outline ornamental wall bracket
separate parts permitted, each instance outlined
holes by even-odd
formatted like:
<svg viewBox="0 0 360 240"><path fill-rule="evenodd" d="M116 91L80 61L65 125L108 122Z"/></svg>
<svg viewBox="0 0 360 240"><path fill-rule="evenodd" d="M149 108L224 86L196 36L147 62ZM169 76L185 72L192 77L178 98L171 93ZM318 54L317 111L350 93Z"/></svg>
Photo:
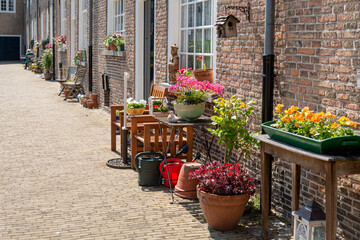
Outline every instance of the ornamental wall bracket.
<svg viewBox="0 0 360 240"><path fill-rule="evenodd" d="M246 19L250 22L250 1L249 3L248 1L247 6L226 6L224 7L225 11L232 10L238 10L244 14L246 15Z"/></svg>

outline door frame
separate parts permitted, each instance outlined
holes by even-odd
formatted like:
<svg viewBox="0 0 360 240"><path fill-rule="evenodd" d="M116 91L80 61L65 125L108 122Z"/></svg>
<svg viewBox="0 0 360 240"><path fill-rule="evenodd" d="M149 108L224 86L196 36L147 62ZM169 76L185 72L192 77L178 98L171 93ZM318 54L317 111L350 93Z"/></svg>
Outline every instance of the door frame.
<svg viewBox="0 0 360 240"><path fill-rule="evenodd" d="M20 35L1 35L0 33L0 37L19 37L19 58L21 61L21 57L24 56L26 56L21 54L22 46L21 48L22 42L22 36Z"/></svg>
<svg viewBox="0 0 360 240"><path fill-rule="evenodd" d="M144 0L136 0L135 7L135 17L136 15L135 22L135 74L135 99L138 100L143 99L144 95L144 83L143 79L144 73L144 33Z"/></svg>

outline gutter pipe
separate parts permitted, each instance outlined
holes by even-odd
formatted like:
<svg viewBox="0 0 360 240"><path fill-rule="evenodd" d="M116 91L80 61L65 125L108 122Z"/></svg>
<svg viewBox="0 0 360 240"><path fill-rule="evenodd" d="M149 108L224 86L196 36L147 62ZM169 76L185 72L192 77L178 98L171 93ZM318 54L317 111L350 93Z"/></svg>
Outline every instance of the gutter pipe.
<svg viewBox="0 0 360 240"><path fill-rule="evenodd" d="M88 49L89 55L88 53L89 64L88 75L89 85L88 87L90 92L92 92L93 88L93 81L92 70L93 68L92 63L93 53L92 51L93 47L92 43L93 31L92 25L93 21L93 0L89 0L89 40Z"/></svg>
<svg viewBox="0 0 360 240"><path fill-rule="evenodd" d="M265 0L265 40L264 44L263 67L263 77L262 100L262 122L272 121L273 117L273 101L274 79L274 57L275 59L274 50L274 38L275 36L274 32L275 19L275 0ZM269 170L268 174L270 186L273 186L272 185L272 164L274 159L271 155L269 162L270 166L267 166ZM269 192L269 209L271 209L271 187L270 187Z"/></svg>
<svg viewBox="0 0 360 240"><path fill-rule="evenodd" d="M55 82L56 78L56 50L56 46L53 41L53 67L52 65L53 69L53 79ZM55 15L55 0L53 0L52 3L52 21L53 19L52 23L53 27L52 28L53 31L52 32L53 35L51 36L54 40L55 36L55 18L56 20Z"/></svg>

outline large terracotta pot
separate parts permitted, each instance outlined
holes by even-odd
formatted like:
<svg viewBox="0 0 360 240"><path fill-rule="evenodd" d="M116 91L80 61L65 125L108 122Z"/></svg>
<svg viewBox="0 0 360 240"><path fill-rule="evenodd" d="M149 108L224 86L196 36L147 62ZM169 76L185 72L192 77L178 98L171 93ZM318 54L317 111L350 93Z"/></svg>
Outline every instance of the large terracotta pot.
<svg viewBox="0 0 360 240"><path fill-rule="evenodd" d="M176 114L183 119L187 121L194 121L200 117L204 113L205 109L205 102L201 102L203 103L195 104L182 104L174 103L174 109Z"/></svg>
<svg viewBox="0 0 360 240"><path fill-rule="evenodd" d="M194 172L200 168L202 164L194 162L187 162L182 165L181 169L179 174L178 181L175 187L175 195L179 196L183 198L192 199L196 199L197 197L196 188L199 183L199 179L189 179L189 173Z"/></svg>
<svg viewBox="0 0 360 240"><path fill-rule="evenodd" d="M197 69L195 70L194 71L194 78L198 80L199 81L204 81L206 80L210 82L211 83L213 83L213 69L206 69L206 71L203 71L203 69Z"/></svg>
<svg viewBox="0 0 360 240"><path fill-rule="evenodd" d="M232 196L227 196L217 195L209 193L202 191L197 186L197 195L199 199L200 205L205 216L205 218L209 226L216 230L223 231L233 230L237 225L243 214L246 205L249 199L249 194L236 195Z"/></svg>

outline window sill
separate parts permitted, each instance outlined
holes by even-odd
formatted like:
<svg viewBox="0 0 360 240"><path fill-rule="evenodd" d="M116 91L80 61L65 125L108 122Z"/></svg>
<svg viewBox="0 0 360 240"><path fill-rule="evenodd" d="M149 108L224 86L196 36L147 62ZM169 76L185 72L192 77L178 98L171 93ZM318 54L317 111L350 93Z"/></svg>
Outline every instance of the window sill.
<svg viewBox="0 0 360 240"><path fill-rule="evenodd" d="M117 51L103 50L102 53L102 55L107 56L123 57L123 59L126 55L126 52L124 51Z"/></svg>

